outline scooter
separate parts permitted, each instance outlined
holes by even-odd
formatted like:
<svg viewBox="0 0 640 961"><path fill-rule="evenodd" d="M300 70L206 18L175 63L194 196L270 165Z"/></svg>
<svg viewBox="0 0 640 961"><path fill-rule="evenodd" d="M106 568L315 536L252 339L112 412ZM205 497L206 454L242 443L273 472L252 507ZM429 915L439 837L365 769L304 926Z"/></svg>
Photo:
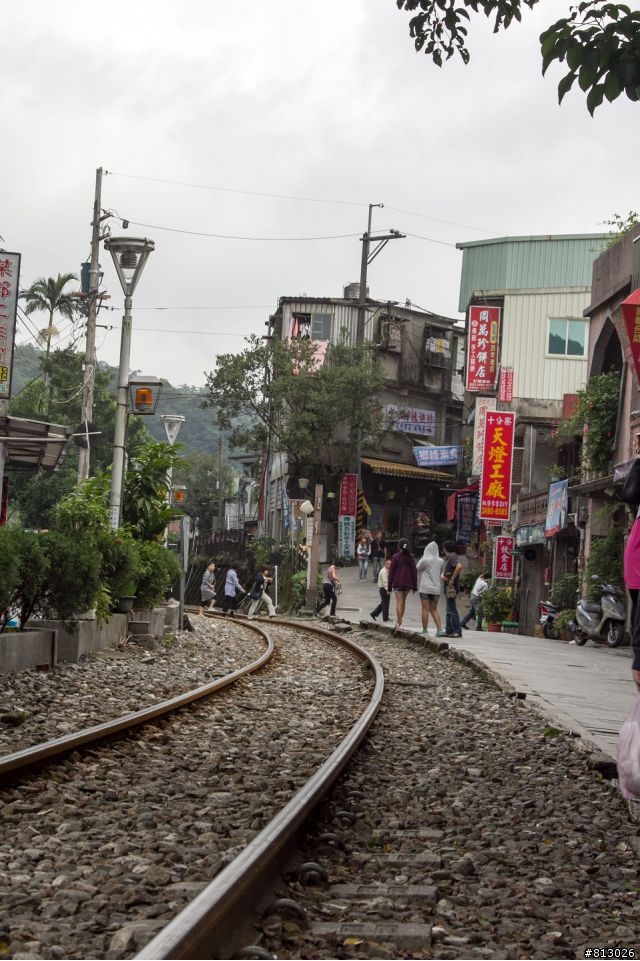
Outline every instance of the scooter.
<svg viewBox="0 0 640 961"><path fill-rule="evenodd" d="M602 596L598 602L582 599L578 600L575 619L569 623L568 630L572 634L576 644L582 646L589 639L602 642L606 641L607 645L612 648L622 645L624 638L625 620L624 593L621 589L610 584L602 584Z"/></svg>
<svg viewBox="0 0 640 961"><path fill-rule="evenodd" d="M539 623L542 628L543 634L545 638L551 638L552 636L551 627L560 609L555 605L548 601L541 600L539 603L539 614L540 612Z"/></svg>

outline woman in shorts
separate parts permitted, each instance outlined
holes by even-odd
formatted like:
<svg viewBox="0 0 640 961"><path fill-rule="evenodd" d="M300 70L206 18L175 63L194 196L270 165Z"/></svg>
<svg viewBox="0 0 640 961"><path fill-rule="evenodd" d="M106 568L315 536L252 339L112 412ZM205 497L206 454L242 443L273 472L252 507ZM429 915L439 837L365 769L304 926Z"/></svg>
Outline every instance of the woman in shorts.
<svg viewBox="0 0 640 961"><path fill-rule="evenodd" d="M433 618L436 629L435 636L444 636L445 632L442 627L442 623L438 608L442 585L441 576L444 565L444 560L439 554L438 544L434 541L430 541L425 547L422 558L418 561L417 570L419 577L419 593L421 598L423 635L428 635L429 615Z"/></svg>

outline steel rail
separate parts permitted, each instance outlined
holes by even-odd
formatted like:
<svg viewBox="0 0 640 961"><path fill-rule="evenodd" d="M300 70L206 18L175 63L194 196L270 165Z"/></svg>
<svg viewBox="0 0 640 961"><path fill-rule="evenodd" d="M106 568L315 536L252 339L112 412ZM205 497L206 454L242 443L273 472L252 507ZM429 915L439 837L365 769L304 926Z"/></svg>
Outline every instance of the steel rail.
<svg viewBox="0 0 640 961"><path fill-rule="evenodd" d="M135 956L135 961L167 959L227 959L240 947L239 940L247 914L256 903L257 895L279 858L284 856L286 847L342 772L366 735L378 712L384 690L383 670L374 656L354 642L325 630L305 625L304 629L341 643L361 656L372 668L376 680L369 704L343 740L316 772L271 821L214 880ZM300 628L300 623L280 620L280 625Z"/></svg>
<svg viewBox="0 0 640 961"><path fill-rule="evenodd" d="M143 725L156 718L173 713L188 705L206 697L219 690L234 683L243 677L258 670L266 664L274 654L275 646L271 637L262 627L252 623L245 625L263 637L267 644L266 649L259 657L231 673L199 687L139 711L124 715L119 718L12 753L0 758L0 784L5 783L17 772L23 773L48 761L54 760L78 748L101 741Z"/></svg>

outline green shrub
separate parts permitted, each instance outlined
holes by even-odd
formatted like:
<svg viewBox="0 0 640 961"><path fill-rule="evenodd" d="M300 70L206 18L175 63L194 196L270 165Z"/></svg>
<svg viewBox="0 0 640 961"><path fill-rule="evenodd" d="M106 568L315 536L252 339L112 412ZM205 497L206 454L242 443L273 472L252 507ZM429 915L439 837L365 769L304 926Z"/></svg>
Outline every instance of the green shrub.
<svg viewBox="0 0 640 961"><path fill-rule="evenodd" d="M574 609L577 601L577 594L579 587L579 578L578 574L569 573L558 579L553 586L550 595L550 602L560 609Z"/></svg>
<svg viewBox="0 0 640 961"><path fill-rule="evenodd" d="M556 616L551 626L550 631L552 637L559 639L564 631L566 631L568 625L575 617L575 609L566 609L560 611Z"/></svg>
<svg viewBox="0 0 640 961"><path fill-rule="evenodd" d="M108 590L114 602L123 597L133 596L136 592L139 569L140 569L139 544L133 540L125 530L109 530L101 533L98 538L98 547L102 556L101 573L101 582Z"/></svg>
<svg viewBox="0 0 640 961"><path fill-rule="evenodd" d="M488 624L500 623L509 618L512 608L512 598L511 591L493 584L481 595L480 608L482 615L484 621Z"/></svg>
<svg viewBox="0 0 640 961"><path fill-rule="evenodd" d="M162 602L173 581L179 577L181 572L180 564L176 555L157 542L142 542L138 544L139 556L138 578L136 590L136 608L150 609Z"/></svg>
<svg viewBox="0 0 640 961"><path fill-rule="evenodd" d="M0 530L0 616L9 607L12 596L18 585L20 578L20 554L18 540L21 531L2 526ZM3 622L3 617L0 617L0 622Z"/></svg>
<svg viewBox="0 0 640 961"><path fill-rule="evenodd" d="M72 536L51 531L42 537L42 545L48 561L48 573L45 589L42 597L43 613L65 620L69 620L94 606L100 587L101 557L95 542L92 538L76 533Z"/></svg>
<svg viewBox="0 0 640 961"><path fill-rule="evenodd" d="M604 537L592 539L590 548L585 567L585 580L587 595L591 600L597 601L602 596L602 584L611 584L623 587L622 559L623 555L623 529L612 525L608 534ZM597 582L591 579L597 575Z"/></svg>
<svg viewBox="0 0 640 961"><path fill-rule="evenodd" d="M461 588L471 591L475 583L475 582L482 572L479 568L474 568L466 571L461 574L460 578Z"/></svg>

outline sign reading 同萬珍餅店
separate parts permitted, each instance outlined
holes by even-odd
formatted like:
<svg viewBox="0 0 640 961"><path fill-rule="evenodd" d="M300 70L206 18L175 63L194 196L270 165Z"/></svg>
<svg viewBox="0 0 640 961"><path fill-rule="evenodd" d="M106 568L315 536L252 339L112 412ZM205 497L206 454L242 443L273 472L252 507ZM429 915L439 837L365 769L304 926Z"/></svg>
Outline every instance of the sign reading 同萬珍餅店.
<svg viewBox="0 0 640 961"><path fill-rule="evenodd" d="M470 392L481 392L495 390L498 371L501 307L474 305L469 308L467 350L466 389Z"/></svg>

